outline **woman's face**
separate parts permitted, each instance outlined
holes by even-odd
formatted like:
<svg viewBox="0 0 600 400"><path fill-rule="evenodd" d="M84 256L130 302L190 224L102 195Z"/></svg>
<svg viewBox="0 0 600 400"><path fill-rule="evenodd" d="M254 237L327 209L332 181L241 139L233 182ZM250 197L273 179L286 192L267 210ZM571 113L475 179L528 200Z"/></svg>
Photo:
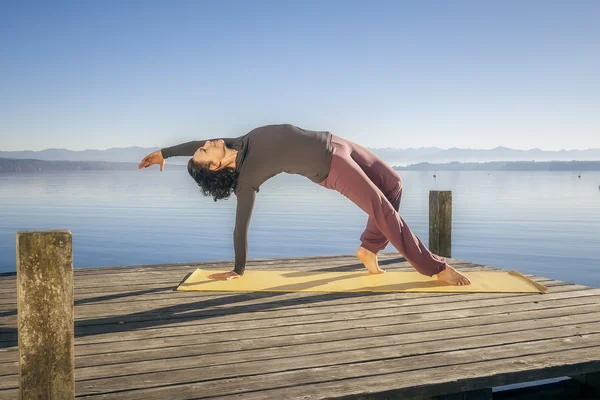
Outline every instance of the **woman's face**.
<svg viewBox="0 0 600 400"><path fill-rule="evenodd" d="M198 149L193 155L193 159L196 164L209 164L211 170L217 170L226 154L226 146L223 140L219 139L214 141L206 141L204 146Z"/></svg>

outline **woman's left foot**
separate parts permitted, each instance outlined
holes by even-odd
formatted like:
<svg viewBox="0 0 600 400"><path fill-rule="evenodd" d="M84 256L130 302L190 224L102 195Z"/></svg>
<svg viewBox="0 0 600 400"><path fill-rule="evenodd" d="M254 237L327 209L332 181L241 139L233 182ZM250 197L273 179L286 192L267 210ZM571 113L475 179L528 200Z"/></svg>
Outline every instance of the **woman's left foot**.
<svg viewBox="0 0 600 400"><path fill-rule="evenodd" d="M378 264L377 255L374 253L361 246L356 252L356 255L361 261L370 273L376 274L380 274L385 272L385 270L381 269Z"/></svg>
<svg viewBox="0 0 600 400"><path fill-rule="evenodd" d="M471 284L470 280L450 266L446 264L446 268L441 272L436 275L439 280L448 283L452 285L469 285Z"/></svg>

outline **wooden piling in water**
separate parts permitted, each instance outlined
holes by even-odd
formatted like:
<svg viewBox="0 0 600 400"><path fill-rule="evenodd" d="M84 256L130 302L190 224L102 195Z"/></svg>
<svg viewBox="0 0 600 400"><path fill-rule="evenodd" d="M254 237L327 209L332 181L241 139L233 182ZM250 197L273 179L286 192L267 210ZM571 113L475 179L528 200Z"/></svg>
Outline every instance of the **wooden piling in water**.
<svg viewBox="0 0 600 400"><path fill-rule="evenodd" d="M19 357L19 399L65 399L74 398L75 393L74 376L74 313L73 290L72 241L71 232L64 230L52 230L48 231L27 231L17 232L16 239L18 339Z"/></svg>
<svg viewBox="0 0 600 400"><path fill-rule="evenodd" d="M429 248L433 253L443 257L451 257L451 240L452 218L452 191L430 191L429 196Z"/></svg>

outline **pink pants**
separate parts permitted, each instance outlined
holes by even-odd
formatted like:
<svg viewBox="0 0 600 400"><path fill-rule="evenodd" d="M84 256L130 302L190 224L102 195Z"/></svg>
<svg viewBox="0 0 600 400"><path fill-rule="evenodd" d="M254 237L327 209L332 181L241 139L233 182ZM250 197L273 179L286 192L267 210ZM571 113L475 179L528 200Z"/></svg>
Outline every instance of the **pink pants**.
<svg viewBox="0 0 600 400"><path fill-rule="evenodd" d="M402 193L402 181L400 177L391 167L378 157L366 149L357 144L333 135L332 140L333 152L331 166L328 177L318 185L340 192L369 215L367 226L360 239L363 247L376 254L385 248L389 241L395 247L418 272L424 275L431 276L440 272L446 268L445 259L433 254L409 228L398 212Z"/></svg>

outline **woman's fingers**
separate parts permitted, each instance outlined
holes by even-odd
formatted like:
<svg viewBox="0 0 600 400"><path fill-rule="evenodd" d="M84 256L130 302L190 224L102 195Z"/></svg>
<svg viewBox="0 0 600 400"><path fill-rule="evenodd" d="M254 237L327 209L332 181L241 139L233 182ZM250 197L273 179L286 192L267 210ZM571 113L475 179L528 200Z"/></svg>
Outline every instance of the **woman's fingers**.
<svg viewBox="0 0 600 400"><path fill-rule="evenodd" d="M143 158L138 167L139 168L141 169L142 168L146 166L148 158L148 156L147 156Z"/></svg>
<svg viewBox="0 0 600 400"><path fill-rule="evenodd" d="M152 155L148 155L142 160L138 167L140 168L138 169L145 168L146 168L152 165L153 165L152 159Z"/></svg>

